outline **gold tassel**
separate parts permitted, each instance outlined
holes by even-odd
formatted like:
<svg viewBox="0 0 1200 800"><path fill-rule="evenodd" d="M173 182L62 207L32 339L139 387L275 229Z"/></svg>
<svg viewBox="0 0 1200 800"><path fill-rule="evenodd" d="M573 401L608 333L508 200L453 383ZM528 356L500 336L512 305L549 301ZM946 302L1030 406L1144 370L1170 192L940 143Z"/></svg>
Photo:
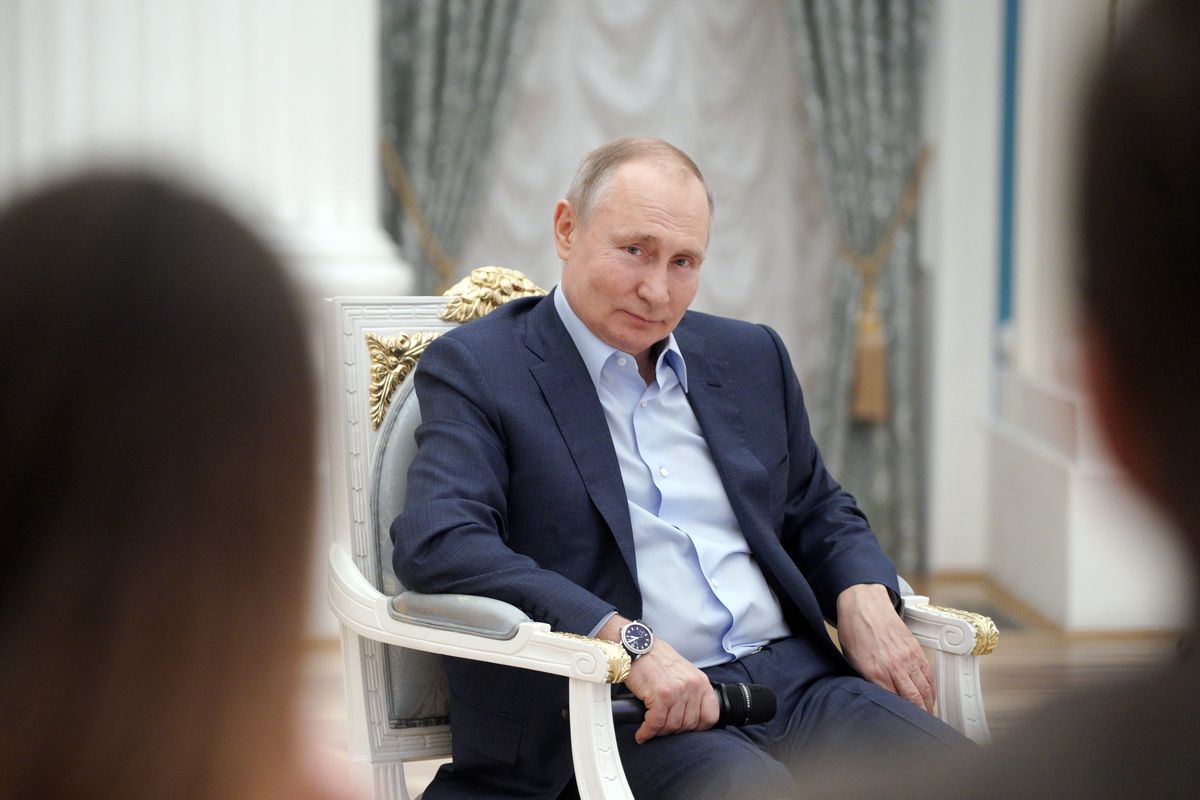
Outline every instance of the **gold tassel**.
<svg viewBox="0 0 1200 800"><path fill-rule="evenodd" d="M872 424L880 424L887 421L889 404L886 365L886 335L884 323L877 305L874 286L863 288L863 298L857 320L857 337L854 364L854 379L852 399L852 415L855 421Z"/></svg>
<svg viewBox="0 0 1200 800"><path fill-rule="evenodd" d="M880 273L891 257L896 235L908 226L917 208L923 174L929 158L929 148L923 144L917 155L917 159L894 217L871 253L864 255L844 246L840 249L844 258L861 276L862 290L857 321L857 337L854 362L854 380L851 401L851 415L855 421L867 424L882 424L888 422L889 410L886 351L886 333L883 317L878 307L877 284Z"/></svg>

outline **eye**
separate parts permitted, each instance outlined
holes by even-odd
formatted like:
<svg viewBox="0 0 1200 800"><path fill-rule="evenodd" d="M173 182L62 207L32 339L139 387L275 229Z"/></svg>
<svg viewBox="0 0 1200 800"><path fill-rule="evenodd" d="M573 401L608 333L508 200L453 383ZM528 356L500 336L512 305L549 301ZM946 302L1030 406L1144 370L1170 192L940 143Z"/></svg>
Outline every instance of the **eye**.
<svg viewBox="0 0 1200 800"><path fill-rule="evenodd" d="M682 268L686 268L691 267L693 263L691 259L683 257L673 259L673 264L678 267Z"/></svg>
<svg viewBox="0 0 1200 800"><path fill-rule="evenodd" d="M624 250L631 255L641 255L643 251L639 246L633 245L624 246Z"/></svg>

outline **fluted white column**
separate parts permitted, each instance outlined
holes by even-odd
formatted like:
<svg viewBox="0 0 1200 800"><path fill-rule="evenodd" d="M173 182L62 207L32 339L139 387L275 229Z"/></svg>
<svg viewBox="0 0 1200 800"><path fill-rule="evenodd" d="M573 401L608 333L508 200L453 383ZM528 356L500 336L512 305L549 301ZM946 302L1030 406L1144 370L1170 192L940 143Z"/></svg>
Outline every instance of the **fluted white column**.
<svg viewBox="0 0 1200 800"><path fill-rule="evenodd" d="M64 170L95 161L137 161L178 172L211 186L263 228L289 259L309 295L403 293L410 286L411 270L400 261L379 223L376 145L378 109L378 7L371 0L0 0L0 196Z"/></svg>
<svg viewBox="0 0 1200 800"><path fill-rule="evenodd" d="M409 292L413 278L380 225L377 146L379 79L378 0L0 0L0 200L56 174L93 163L131 162L177 173L216 192L270 237L295 273L311 314L315 355L319 300L326 296L400 294ZM324 559L318 559L313 578L309 632L320 637L336 637L336 625L324 602ZM329 457L323 449L316 463L319 504L316 553L324 553L332 537L329 507Z"/></svg>

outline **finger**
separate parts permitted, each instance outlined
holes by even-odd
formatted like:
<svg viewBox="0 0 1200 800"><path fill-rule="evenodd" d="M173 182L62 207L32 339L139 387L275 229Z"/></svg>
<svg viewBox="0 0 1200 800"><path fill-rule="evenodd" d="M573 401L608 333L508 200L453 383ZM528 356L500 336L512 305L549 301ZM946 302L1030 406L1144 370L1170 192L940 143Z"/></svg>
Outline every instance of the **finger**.
<svg viewBox="0 0 1200 800"><path fill-rule="evenodd" d="M700 699L693 694L689 694L685 701L681 702L681 714L679 731L694 731L698 723L700 712Z"/></svg>
<svg viewBox="0 0 1200 800"><path fill-rule="evenodd" d="M910 676L904 675L897 680L898 688L897 694L908 701L920 708L927 711L929 710L925 704L925 700L921 692Z"/></svg>
<svg viewBox="0 0 1200 800"><path fill-rule="evenodd" d="M872 674L864 674L868 679L880 686L895 694L900 695L901 693L900 689L897 685L890 670L884 669L872 670Z"/></svg>
<svg viewBox="0 0 1200 800"><path fill-rule="evenodd" d="M657 707L652 708L648 708L642 725L640 726L635 734L635 740L639 745L658 735L663 728L666 717L661 707Z"/></svg>
<svg viewBox="0 0 1200 800"><path fill-rule="evenodd" d="M934 690L930 675L927 674L928 670L918 668L913 675L914 683L918 689L922 697L924 704L925 710L932 712L934 705Z"/></svg>
<svg viewBox="0 0 1200 800"><path fill-rule="evenodd" d="M686 703L678 699L671 705L666 717L666 720L660 733L674 733L681 730L686 709Z"/></svg>
<svg viewBox="0 0 1200 800"><path fill-rule="evenodd" d="M932 667L923 657L921 663L923 674L929 687L929 708L932 709L936 701L936 689Z"/></svg>
<svg viewBox="0 0 1200 800"><path fill-rule="evenodd" d="M700 713L697 730L706 730L711 728L719 721L720 713L720 707L714 692L709 691L702 697Z"/></svg>
<svg viewBox="0 0 1200 800"><path fill-rule="evenodd" d="M914 647L907 658L904 665L906 673L921 696L923 707L928 711L932 711L934 698L932 669L920 648Z"/></svg>

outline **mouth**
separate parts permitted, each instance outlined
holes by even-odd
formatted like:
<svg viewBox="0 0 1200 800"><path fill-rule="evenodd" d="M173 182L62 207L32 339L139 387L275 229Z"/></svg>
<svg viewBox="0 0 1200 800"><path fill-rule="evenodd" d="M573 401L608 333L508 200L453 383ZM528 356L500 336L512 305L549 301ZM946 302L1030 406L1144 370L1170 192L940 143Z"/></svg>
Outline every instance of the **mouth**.
<svg viewBox="0 0 1200 800"><path fill-rule="evenodd" d="M660 321L648 319L623 309L623 313L632 320L643 325L651 326L660 324Z"/></svg>

